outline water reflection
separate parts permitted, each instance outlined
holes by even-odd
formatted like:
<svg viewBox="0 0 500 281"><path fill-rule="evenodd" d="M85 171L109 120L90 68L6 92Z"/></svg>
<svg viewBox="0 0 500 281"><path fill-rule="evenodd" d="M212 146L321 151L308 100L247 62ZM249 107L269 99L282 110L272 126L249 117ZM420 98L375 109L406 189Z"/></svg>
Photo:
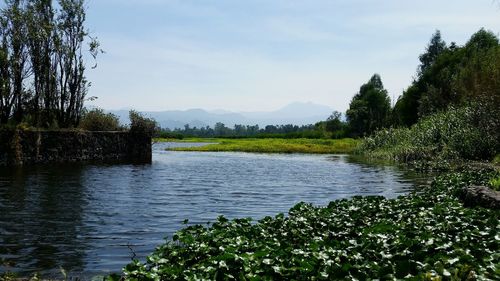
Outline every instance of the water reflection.
<svg viewBox="0 0 500 281"><path fill-rule="evenodd" d="M50 169L39 166L37 167L15 168L11 169L1 168L0 173L0 189L0 234L1 232L0 253L5 264L0 267L0 271L15 270L20 268L24 271L48 273L47 269L60 268L81 268L84 264L85 243L78 242L78 236L85 234L82 222L83 211L86 206L85 187L82 183L81 167L70 168L66 167L54 167Z"/></svg>
<svg viewBox="0 0 500 281"><path fill-rule="evenodd" d="M392 198L406 193L414 188L415 177L407 172L388 166L375 166L357 162L348 156L230 153L169 152L163 149L170 144L155 144L152 165L72 165L37 167L27 167L20 169L0 169L0 258L10 265L0 267L0 271L10 270L28 274L37 271L49 274L56 274L61 266L75 275L89 276L119 271L131 258L130 248L142 259L162 242L164 236L170 236L182 226L181 222L187 218L193 223L207 223L222 214L230 218L250 216L257 219L289 210L293 205L302 201L324 206L333 200L358 195L381 195Z"/></svg>

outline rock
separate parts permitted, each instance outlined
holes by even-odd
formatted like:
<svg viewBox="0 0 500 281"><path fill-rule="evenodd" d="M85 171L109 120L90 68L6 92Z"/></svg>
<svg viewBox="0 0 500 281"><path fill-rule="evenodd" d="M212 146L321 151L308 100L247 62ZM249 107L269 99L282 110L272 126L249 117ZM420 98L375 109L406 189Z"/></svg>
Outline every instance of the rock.
<svg viewBox="0 0 500 281"><path fill-rule="evenodd" d="M463 202L465 206L470 207L480 206L485 208L494 209L500 209L500 192L484 186L469 186L471 187L464 188L461 193L460 197Z"/></svg>

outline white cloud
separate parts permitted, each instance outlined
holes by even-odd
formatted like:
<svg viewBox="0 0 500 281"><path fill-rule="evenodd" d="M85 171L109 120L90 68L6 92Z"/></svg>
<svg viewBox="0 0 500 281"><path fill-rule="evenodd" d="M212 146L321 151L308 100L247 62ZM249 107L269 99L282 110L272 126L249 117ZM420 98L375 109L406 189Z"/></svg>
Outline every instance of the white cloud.
<svg viewBox="0 0 500 281"><path fill-rule="evenodd" d="M345 110L353 94L376 72L381 74L385 85L391 95L398 96L411 81L418 63L418 56L423 50L435 28L441 28L446 41L456 41L461 45L480 25L489 28L499 28L500 12L484 12L486 8L460 0L453 5L439 1L419 1L409 4L405 1L331 1L304 2L296 1L258 2L205 1L107 0L114 5L137 7L142 11L150 9L165 11L157 14L158 20L154 25L143 26L143 32L129 31L130 26L115 25L99 36L107 53L99 59L99 67L88 75L94 85L90 93L100 97L96 104L106 108L118 108L132 106L142 109L156 110L200 107L209 109L222 108L233 110L273 110L293 101L311 101L328 105L339 110ZM148 14L139 19L146 21ZM473 5L473 10L464 9ZM132 23L141 26L141 21ZM124 24L128 16L121 19ZM432 4L434 9L425 8ZM93 29L99 30L97 23Z"/></svg>

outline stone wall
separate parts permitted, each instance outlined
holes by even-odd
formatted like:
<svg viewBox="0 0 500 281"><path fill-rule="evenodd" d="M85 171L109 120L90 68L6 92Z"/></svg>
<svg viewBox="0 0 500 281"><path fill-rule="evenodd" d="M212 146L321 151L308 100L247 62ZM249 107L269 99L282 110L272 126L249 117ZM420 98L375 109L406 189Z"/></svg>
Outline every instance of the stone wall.
<svg viewBox="0 0 500 281"><path fill-rule="evenodd" d="M0 166L37 164L42 163L85 162L109 162L132 163L151 163L152 154L151 149L151 137L143 135L126 132L102 132L76 131L45 131L23 130L0 130Z"/></svg>

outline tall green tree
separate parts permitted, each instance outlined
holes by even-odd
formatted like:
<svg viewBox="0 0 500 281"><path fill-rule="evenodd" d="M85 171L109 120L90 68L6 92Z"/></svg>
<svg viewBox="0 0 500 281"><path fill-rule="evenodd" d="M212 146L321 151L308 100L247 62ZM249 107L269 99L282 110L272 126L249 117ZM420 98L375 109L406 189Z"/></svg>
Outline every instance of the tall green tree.
<svg viewBox="0 0 500 281"><path fill-rule="evenodd" d="M82 51L88 33L84 25L86 16L84 4L84 0L60 0L59 4L61 8L57 20L57 32L55 35L55 59L57 71L58 102L56 106L59 124L66 127L76 125L80 120L82 113L85 98L89 84L85 76L85 70L86 68ZM91 52L95 54L97 46L94 39L90 45Z"/></svg>
<svg viewBox="0 0 500 281"><path fill-rule="evenodd" d="M419 56L420 63L418 70L419 74L426 72L433 64L437 59L447 48L446 44L444 40L442 40L441 33L438 29L432 36L428 45L425 52Z"/></svg>
<svg viewBox="0 0 500 281"><path fill-rule="evenodd" d="M390 99L387 92L384 88L380 75L374 74L368 82L360 87L359 92L354 96L346 113L347 120L349 124L350 131L353 136L361 136L368 135L376 130L386 126L390 115Z"/></svg>
<svg viewBox="0 0 500 281"><path fill-rule="evenodd" d="M54 59L54 48L55 26L54 16L55 12L51 0L33 0L28 2L27 12L28 14L28 38L29 50L33 75L33 88L34 95L31 101L33 123L37 126L50 126L53 119L53 110L56 97L56 67Z"/></svg>
<svg viewBox="0 0 500 281"><path fill-rule="evenodd" d="M395 124L409 126L417 122L420 117L429 115L433 113L445 110L451 105L459 106L487 98L490 100L489 104L494 104L494 97L498 91L498 80L496 73L497 49L499 45L499 40L492 32L481 29L468 40L465 45L460 47L452 44L447 48L439 33L434 34L427 48L426 53L420 56L421 62L417 77L411 85L398 100L393 111L393 119Z"/></svg>
<svg viewBox="0 0 500 281"><path fill-rule="evenodd" d="M28 65L27 30L26 22L28 19L25 10L26 5L25 1L17 0L10 0L5 2L5 8L0 11L0 124L5 123L14 115L14 119L18 121L22 118L23 105L24 99L24 84L29 72Z"/></svg>
<svg viewBox="0 0 500 281"><path fill-rule="evenodd" d="M84 53L89 49L91 55L95 58L99 52L99 44L96 39L90 37L85 26L85 0L58 0L56 4L54 0L4 0L4 4L0 10L0 124L4 124L10 120L17 122L26 121L35 126L46 127L55 125L63 127L76 127L80 121L89 85L85 75L86 68Z"/></svg>
<svg viewBox="0 0 500 281"><path fill-rule="evenodd" d="M417 70L417 78L403 93L396 103L393 112L393 116L392 120L395 125L402 125L409 126L417 122L419 115L420 101L421 103L422 96L426 89L427 79L430 70L435 64L441 55L448 50L445 41L441 38L441 33L438 29L431 37L424 53L419 56L420 64Z"/></svg>

